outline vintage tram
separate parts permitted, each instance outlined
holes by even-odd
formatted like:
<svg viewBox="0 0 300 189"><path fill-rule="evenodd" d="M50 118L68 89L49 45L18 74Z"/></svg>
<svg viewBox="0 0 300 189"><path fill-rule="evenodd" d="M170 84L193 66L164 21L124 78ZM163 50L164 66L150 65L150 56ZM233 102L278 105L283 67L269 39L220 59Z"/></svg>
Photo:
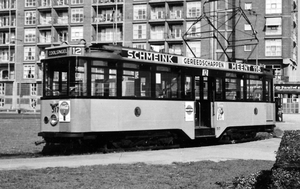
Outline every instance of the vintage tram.
<svg viewBox="0 0 300 189"><path fill-rule="evenodd" d="M193 140L201 138L210 138L232 140L240 138L253 138L257 132L272 132L275 126L275 104L273 98L273 74L261 65L254 65L201 59L116 46L109 46L92 45L88 47L81 45L62 45L46 49L46 58L42 60L43 68L43 95L41 99L41 129L38 135L44 138L47 145L80 141L95 141L103 144L114 139L134 137L148 137L148 141L156 139L161 141L188 140Z"/></svg>

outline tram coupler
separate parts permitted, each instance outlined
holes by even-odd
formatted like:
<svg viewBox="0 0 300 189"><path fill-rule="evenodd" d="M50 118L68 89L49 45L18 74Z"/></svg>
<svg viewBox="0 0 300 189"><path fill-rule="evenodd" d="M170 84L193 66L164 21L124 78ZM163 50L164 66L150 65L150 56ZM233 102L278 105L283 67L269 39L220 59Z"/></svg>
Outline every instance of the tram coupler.
<svg viewBox="0 0 300 189"><path fill-rule="evenodd" d="M40 141L36 141L35 144L37 146L41 144L46 143L46 141L44 140Z"/></svg>

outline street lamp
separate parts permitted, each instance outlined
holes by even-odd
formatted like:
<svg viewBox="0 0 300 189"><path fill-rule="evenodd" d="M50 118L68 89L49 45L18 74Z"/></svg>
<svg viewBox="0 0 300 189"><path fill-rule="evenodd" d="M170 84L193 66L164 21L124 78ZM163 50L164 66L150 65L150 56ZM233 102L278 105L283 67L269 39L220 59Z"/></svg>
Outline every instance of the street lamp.
<svg viewBox="0 0 300 189"><path fill-rule="evenodd" d="M18 89L19 95L18 112L20 115L21 111L21 96L22 98L21 93L21 82L18 83L19 87ZM21 42L24 41L15 37L11 37L10 39L10 43L11 42L19 41ZM16 53L16 48L15 51Z"/></svg>

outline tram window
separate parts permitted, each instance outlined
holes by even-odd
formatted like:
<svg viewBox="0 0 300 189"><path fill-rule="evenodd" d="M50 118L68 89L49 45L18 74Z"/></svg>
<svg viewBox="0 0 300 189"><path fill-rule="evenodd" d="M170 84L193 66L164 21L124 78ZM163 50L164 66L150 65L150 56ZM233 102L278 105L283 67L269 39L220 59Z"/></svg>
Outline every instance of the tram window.
<svg viewBox="0 0 300 189"><path fill-rule="evenodd" d="M148 70L139 70L141 71L135 70L123 70L122 85L122 96L125 97L150 97L151 95L151 77L150 68L148 72Z"/></svg>
<svg viewBox="0 0 300 189"><path fill-rule="evenodd" d="M68 93L68 89L67 84L68 80L68 76L67 72L63 72L61 73L62 75L61 81L63 82L61 82L62 84L61 94L59 95L67 95Z"/></svg>
<svg viewBox="0 0 300 189"><path fill-rule="evenodd" d="M47 62L44 64L45 68L45 72L44 79L45 77L44 90L44 95L47 96L60 96L67 95L68 88L67 87L68 71L67 73L68 65L68 61L64 60L63 60L58 61L56 60L52 62L51 61Z"/></svg>
<svg viewBox="0 0 300 189"><path fill-rule="evenodd" d="M203 77L203 100L208 100L208 77Z"/></svg>
<svg viewBox="0 0 300 189"><path fill-rule="evenodd" d="M58 91L59 91L59 71L54 71L53 76L53 82L52 91L54 91L53 95L55 96L60 94L55 92Z"/></svg>
<svg viewBox="0 0 300 189"><path fill-rule="evenodd" d="M247 79L247 100L256 101L261 101L263 100L262 85L262 81L260 80L253 80L249 79L248 81Z"/></svg>
<svg viewBox="0 0 300 189"><path fill-rule="evenodd" d="M138 64L128 63L124 63L123 66L123 68L129 68L138 69L139 67L139 65Z"/></svg>
<svg viewBox="0 0 300 189"><path fill-rule="evenodd" d="M75 67L75 76L73 76L71 77L70 86L69 92L71 96L87 96L87 60L81 59L79 59Z"/></svg>
<svg viewBox="0 0 300 189"><path fill-rule="evenodd" d="M237 79L233 78L226 78L225 81L226 85L225 86L225 90L226 100L236 100L237 94Z"/></svg>
<svg viewBox="0 0 300 189"><path fill-rule="evenodd" d="M216 78L216 95L215 99L218 100L223 100L223 79L221 78Z"/></svg>
<svg viewBox="0 0 300 189"><path fill-rule="evenodd" d="M185 98L187 99L191 99L192 97L192 77L190 76L186 76L185 81Z"/></svg>
<svg viewBox="0 0 300 189"><path fill-rule="evenodd" d="M156 73L156 98L169 98L176 99L181 98L181 78L179 73L178 75L178 71L177 69L177 73L170 72L166 72Z"/></svg>
<svg viewBox="0 0 300 189"><path fill-rule="evenodd" d="M228 100L243 100L244 98L244 80L240 78L242 77L242 76L235 73L226 73L225 84L226 82L225 89L225 95L226 95L225 99Z"/></svg>
<svg viewBox="0 0 300 189"><path fill-rule="evenodd" d="M116 96L116 73L117 73L116 69L103 68L99 67L92 66L91 69L91 95L94 96L102 96L111 97Z"/></svg>
<svg viewBox="0 0 300 189"><path fill-rule="evenodd" d="M195 98L196 100L200 100L200 77L199 76L195 76L195 85L194 83L195 91Z"/></svg>
<svg viewBox="0 0 300 189"><path fill-rule="evenodd" d="M264 100L269 101L273 101L271 100L272 96L271 94L272 88L270 81L266 80L266 99Z"/></svg>

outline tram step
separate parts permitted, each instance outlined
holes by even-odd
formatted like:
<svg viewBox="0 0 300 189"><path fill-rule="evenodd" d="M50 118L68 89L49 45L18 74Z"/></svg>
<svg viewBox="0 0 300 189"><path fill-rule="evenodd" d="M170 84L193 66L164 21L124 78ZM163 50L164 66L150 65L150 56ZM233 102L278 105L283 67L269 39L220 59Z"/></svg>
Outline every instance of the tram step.
<svg viewBox="0 0 300 189"><path fill-rule="evenodd" d="M202 126L198 126L196 127L195 128L195 136L196 138L203 137L215 137L215 130L213 128Z"/></svg>

